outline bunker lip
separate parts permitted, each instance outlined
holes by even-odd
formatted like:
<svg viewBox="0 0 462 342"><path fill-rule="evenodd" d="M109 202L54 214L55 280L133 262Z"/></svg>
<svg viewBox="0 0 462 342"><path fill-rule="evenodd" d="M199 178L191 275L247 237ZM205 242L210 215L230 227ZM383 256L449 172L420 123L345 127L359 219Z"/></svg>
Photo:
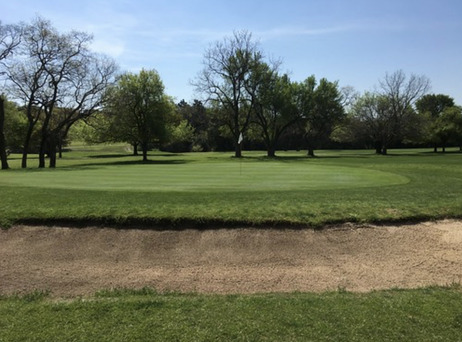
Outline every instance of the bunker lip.
<svg viewBox="0 0 462 342"><path fill-rule="evenodd" d="M462 220L443 220L443 221L401 225L358 225L350 224L336 225L334 229L267 229L251 227L218 228L207 230L190 229L168 230L116 229L100 227L79 228L17 225L0 232L0 294L5 295L43 290L57 297L89 296L102 289L151 287L160 291L170 291L227 294L231 293L306 292L319 292L342 289L358 292L395 288L412 288L434 285L448 285L462 282Z"/></svg>

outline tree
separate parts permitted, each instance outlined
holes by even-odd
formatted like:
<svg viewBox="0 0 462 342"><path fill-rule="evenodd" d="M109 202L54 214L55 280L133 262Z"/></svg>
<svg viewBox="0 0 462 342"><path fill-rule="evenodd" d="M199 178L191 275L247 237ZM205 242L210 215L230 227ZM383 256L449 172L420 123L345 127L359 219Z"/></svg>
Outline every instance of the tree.
<svg viewBox="0 0 462 342"><path fill-rule="evenodd" d="M186 121L193 131L191 139L192 146L190 147L195 151L211 151L211 144L209 134L211 123L211 118L207 109L201 101L195 99L192 104L188 104L184 99L177 104L177 110L180 117Z"/></svg>
<svg viewBox="0 0 462 342"><path fill-rule="evenodd" d="M6 99L4 103L5 115L5 123L4 130L6 142L6 147L7 151L14 152L16 153L22 151L22 146L24 134L27 129L27 119L22 108L19 108L16 103L7 100Z"/></svg>
<svg viewBox="0 0 462 342"><path fill-rule="evenodd" d="M276 147L281 136L291 126L298 122L302 118L296 104L296 85L292 83L287 75L280 75L265 64L262 64L259 71L255 72L255 76L260 79L255 81L261 85L257 87L255 112L256 124L261 128L264 142L267 147L267 157L275 157Z"/></svg>
<svg viewBox="0 0 462 342"><path fill-rule="evenodd" d="M330 82L324 78L320 80L318 85L314 76L311 76L303 82L299 84L299 88L298 105L304 119L305 127L305 139L308 145L308 156L314 156L314 150L320 142L329 138L334 128L344 117L344 112L342 104L343 99L337 82Z"/></svg>
<svg viewBox="0 0 462 342"><path fill-rule="evenodd" d="M143 161L148 161L147 154L150 144L163 138L165 134L165 129L166 117L173 109L173 105L171 99L164 94L164 86L158 73L154 70L146 70L142 69L138 74L128 73L122 74L115 85L108 89L106 96L106 110L111 118L113 123L113 127L118 127L117 132L120 133L119 140L126 141L133 144L139 144L142 150L143 156Z"/></svg>
<svg viewBox="0 0 462 342"><path fill-rule="evenodd" d="M381 112L386 120L385 128L388 135L383 141L385 143L381 148L381 154L387 154L387 149L391 143L401 141L409 132L410 126L413 122L413 117L415 117L414 106L419 99L428 92L430 85L429 79L424 76L418 76L413 74L408 78L402 70L398 70L392 74L387 73L384 79L379 82L380 87L377 93L382 102L381 109L383 109L384 101L387 103L387 110Z"/></svg>
<svg viewBox="0 0 462 342"><path fill-rule="evenodd" d="M0 20L0 63L12 54L13 50L17 48L21 41L21 29L19 26L9 25L2 25ZM1 169L8 169L9 167L7 159L6 146L6 141L4 132L5 122L5 99L3 95L0 95L0 151Z"/></svg>
<svg viewBox="0 0 462 342"><path fill-rule="evenodd" d="M349 112L344 123L335 134L336 141L353 142L361 142L367 146L371 144L374 146L376 153L386 155L389 147L405 141L418 141L424 126L420 116L416 112L414 108L417 102L429 89L430 83L426 77L413 75L408 77L400 70L392 74L387 74L380 84L379 88L373 92L367 92L360 96L354 96L354 101L348 107Z"/></svg>
<svg viewBox="0 0 462 342"><path fill-rule="evenodd" d="M433 135L436 139L442 148L442 152L444 153L447 146L452 143L457 145L461 148L462 138L462 108L458 106L451 106L445 108L436 119L434 127Z"/></svg>
<svg viewBox="0 0 462 342"><path fill-rule="evenodd" d="M64 62L62 68L50 79L57 80L66 76L66 80L59 82L53 82L53 91L56 95L56 99L55 104L43 104L45 111L45 120L51 118L48 122L48 126L42 125L42 131L46 129L46 134L42 139L42 145L44 139L48 144L48 153L50 157L50 167L56 167L56 154L58 146L60 154L62 145L72 125L79 120L85 119L99 112L99 110L103 102L103 96L107 87L112 84L117 67L113 61L105 57L90 53L86 54L82 53L80 57L75 59L76 65L67 71ZM41 152L41 158L43 158L44 150L42 147ZM55 105L59 103L59 107Z"/></svg>
<svg viewBox="0 0 462 342"><path fill-rule="evenodd" d="M204 68L198 76L197 80L193 84L197 91L206 94L207 100L212 102L212 106L217 106L221 108L222 118L222 123L228 127L234 139L235 151L235 157L242 157L241 146L238 142L241 134L245 135L251 121L251 117L254 112L256 96L255 92L259 84L251 81L252 73L263 60L263 56L259 49L258 44L252 40L252 35L246 31L236 31L232 37L227 37L221 42L217 42L204 53Z"/></svg>
<svg viewBox="0 0 462 342"><path fill-rule="evenodd" d="M383 148L390 145L394 137L394 128L393 121L390 117L389 105L387 97L373 93L367 92L359 97L351 107L347 120L346 132L344 134L348 136L343 141L352 141L357 140L370 141L378 154L382 153Z"/></svg>
<svg viewBox="0 0 462 342"><path fill-rule="evenodd" d="M50 22L41 18L36 18L33 22L23 28L23 39L18 53L8 66L9 91L13 98L23 102L28 120L28 129L25 137L23 149L22 168L27 167L27 157L29 150L30 140L36 124L40 123L41 138L39 154L39 167L45 167L45 154L50 155L50 167L56 167L56 149L65 138L71 126L79 120L94 114L100 105L103 92L112 79L117 69L115 62L104 56L96 54L90 51L89 46L92 40L92 36L82 32L73 31L63 34L57 31Z"/></svg>
<svg viewBox="0 0 462 342"><path fill-rule="evenodd" d="M425 142L433 144L434 152L438 151L438 145L443 144L443 150L447 141L441 138L445 135L440 133L445 129L439 126L444 123L445 119L441 120L441 116L447 109L455 106L454 99L446 95L440 94L426 94L416 102L416 107L420 115L426 123L426 127L423 139Z"/></svg>

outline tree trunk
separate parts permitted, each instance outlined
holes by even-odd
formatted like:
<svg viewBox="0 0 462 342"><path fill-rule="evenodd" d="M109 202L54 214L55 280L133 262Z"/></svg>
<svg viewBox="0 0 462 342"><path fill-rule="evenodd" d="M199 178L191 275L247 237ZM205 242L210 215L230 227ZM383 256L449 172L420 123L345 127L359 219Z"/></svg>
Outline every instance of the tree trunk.
<svg viewBox="0 0 462 342"><path fill-rule="evenodd" d="M56 148L51 148L49 156L49 168L55 168L56 166L56 158L57 154L56 152Z"/></svg>
<svg viewBox="0 0 462 342"><path fill-rule="evenodd" d="M133 146L133 154L134 156L138 156L138 143L134 143L132 144Z"/></svg>
<svg viewBox="0 0 462 342"><path fill-rule="evenodd" d="M62 139L59 139L58 146L58 158L61 159L62 159L62 154L63 146Z"/></svg>
<svg viewBox="0 0 462 342"><path fill-rule="evenodd" d="M267 152L267 156L271 158L272 158L276 157L275 152L275 147L271 147L269 148L268 148Z"/></svg>
<svg viewBox="0 0 462 342"><path fill-rule="evenodd" d="M381 153L383 155L387 155L387 147L383 147Z"/></svg>
<svg viewBox="0 0 462 342"><path fill-rule="evenodd" d="M443 153L447 152L445 151L446 149L444 145L442 147L442 153Z"/></svg>
<svg viewBox="0 0 462 342"><path fill-rule="evenodd" d="M314 148L313 147L309 147L308 150L307 156L308 155L310 157L315 157L314 150Z"/></svg>
<svg viewBox="0 0 462 342"><path fill-rule="evenodd" d="M34 124L31 122L29 122L28 128L24 142L23 148L22 159L21 167L23 168L27 168L27 160L30 143L34 127Z"/></svg>
<svg viewBox="0 0 462 342"><path fill-rule="evenodd" d="M382 147L380 142L376 142L375 145L375 153L378 154L382 154Z"/></svg>
<svg viewBox="0 0 462 342"><path fill-rule="evenodd" d="M141 145L142 149L143 159L142 158L143 162L149 161L148 160L147 154L148 150L148 144L146 143L142 143Z"/></svg>
<svg viewBox="0 0 462 342"><path fill-rule="evenodd" d="M9 167L7 159L6 146L6 140L4 134L5 111L4 103L4 99L1 95L0 98L0 153L1 165L1 169L8 169Z"/></svg>
<svg viewBox="0 0 462 342"><path fill-rule="evenodd" d="M47 146L47 136L44 134L42 134L42 137L40 145L39 156L39 163L38 167L40 168L44 168L45 166L45 157Z"/></svg>
<svg viewBox="0 0 462 342"><path fill-rule="evenodd" d="M438 148L435 144L434 149L434 153L437 153L438 152Z"/></svg>
<svg viewBox="0 0 462 342"><path fill-rule="evenodd" d="M49 164L49 168L54 168L56 167L57 153L57 140L53 134L50 134L49 138L48 139L48 146Z"/></svg>
<svg viewBox="0 0 462 342"><path fill-rule="evenodd" d="M235 151L235 158L241 158L242 156L242 151L241 144L236 144Z"/></svg>

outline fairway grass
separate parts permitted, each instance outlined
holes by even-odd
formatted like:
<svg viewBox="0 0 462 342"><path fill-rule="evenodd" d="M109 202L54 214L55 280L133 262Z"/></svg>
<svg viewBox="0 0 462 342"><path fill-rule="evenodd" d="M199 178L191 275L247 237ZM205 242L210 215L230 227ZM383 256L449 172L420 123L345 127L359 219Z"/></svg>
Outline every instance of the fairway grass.
<svg viewBox="0 0 462 342"><path fill-rule="evenodd" d="M262 152L246 152L243 159L232 158L230 153L195 153L177 154L152 152L148 163L140 163L140 158L129 155L124 145L102 145L94 146L74 145L58 163L58 169L19 169L19 155L14 155L10 162L12 169L0 172L1 217L0 224L5 226L21 222L52 223L56 221L120 224L175 225L182 223L205 225L285 225L320 226L331 223L400 221L462 217L462 153L435 154L420 150L391 151L390 156L378 156L369 151L320 151L317 158L306 158L303 152L281 152L275 160L264 157ZM31 159L28 165L33 165L37 160Z"/></svg>
<svg viewBox="0 0 462 342"><path fill-rule="evenodd" d="M159 294L151 289L104 291L93 297L67 300L52 299L39 292L20 297L0 297L0 341L207 341L430 341L460 341L462 337L462 293L458 285L446 288L428 288L412 290L395 290L358 294L342 291L319 294L302 293L253 295L237 295Z"/></svg>

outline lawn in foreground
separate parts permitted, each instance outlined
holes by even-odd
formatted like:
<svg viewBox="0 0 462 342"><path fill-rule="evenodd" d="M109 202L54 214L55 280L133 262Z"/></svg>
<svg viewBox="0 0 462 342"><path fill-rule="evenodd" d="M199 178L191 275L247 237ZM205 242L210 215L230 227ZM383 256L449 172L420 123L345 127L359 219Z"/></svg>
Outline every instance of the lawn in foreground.
<svg viewBox="0 0 462 342"><path fill-rule="evenodd" d="M319 294L306 293L253 295L232 295L158 294L150 289L100 292L96 297L81 299L57 300L36 293L21 297L0 297L0 341L229 341L460 341L462 337L462 293L459 285L446 288L431 288L412 290L395 290L358 294L341 291Z"/></svg>
<svg viewBox="0 0 462 342"><path fill-rule="evenodd" d="M103 145L94 147L76 146L60 160L56 170L19 169L19 155L11 160L12 170L0 172L1 222L6 225L16 222L50 222L58 220L77 222L84 220L99 223L123 223L171 224L188 222L208 225L223 224L297 224L317 226L337 222L375 222L393 220L420 220L462 216L462 153L435 154L420 150L391 151L391 156L376 156L370 151L321 151L318 158L306 158L303 152L281 152L276 159L264 158L262 152L246 152L244 160L231 159L231 153L191 153L187 154L151 153L149 163L141 163L138 157L129 156L122 145L109 146Z"/></svg>

